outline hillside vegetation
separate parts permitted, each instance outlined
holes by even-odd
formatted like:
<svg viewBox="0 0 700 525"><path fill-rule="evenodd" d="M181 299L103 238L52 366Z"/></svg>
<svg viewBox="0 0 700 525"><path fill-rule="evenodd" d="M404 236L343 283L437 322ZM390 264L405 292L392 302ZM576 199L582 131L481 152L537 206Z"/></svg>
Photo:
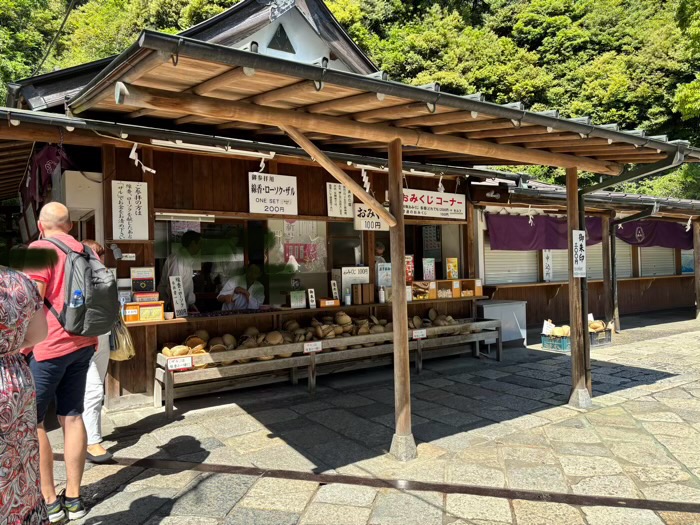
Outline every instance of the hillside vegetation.
<svg viewBox="0 0 700 525"><path fill-rule="evenodd" d="M595 123L618 123L625 129L641 128L654 135L663 134L700 144L700 0L433 0L327 0L327 5L359 45L393 78L417 84L438 81L445 91L460 94L482 92L490 100L502 103L521 101L534 110L559 109L563 116L592 116ZM239 0L77 0L64 30L40 72L78 64L119 53L132 43L142 28L151 28L176 33L218 13ZM70 3L65 0L0 0L0 100L5 98L5 82L32 75ZM667 196L700 198L700 169L688 166L674 174L639 186L626 187L627 191L642 191ZM556 170L533 168L529 172L545 180L557 180L560 175Z"/></svg>

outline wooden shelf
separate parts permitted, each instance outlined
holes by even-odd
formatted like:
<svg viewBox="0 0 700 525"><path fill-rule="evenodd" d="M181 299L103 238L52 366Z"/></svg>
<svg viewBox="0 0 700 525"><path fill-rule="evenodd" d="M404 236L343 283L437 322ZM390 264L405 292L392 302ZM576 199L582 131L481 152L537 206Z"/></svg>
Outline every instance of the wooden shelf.
<svg viewBox="0 0 700 525"><path fill-rule="evenodd" d="M179 318L171 320L161 321L135 322L124 323L128 327L163 326L177 324L184 324L194 322L215 322L250 317L284 315L313 313L320 315L326 312L335 312L343 310L384 307L391 307L392 303L373 303L369 304L362 304L347 306L340 306L311 309L307 308L301 309L283 308L270 311L256 312L206 317L207 316L197 317ZM488 299L486 296L471 296L473 297L453 298L413 301L409 302L407 306L416 305L424 305L461 302Z"/></svg>

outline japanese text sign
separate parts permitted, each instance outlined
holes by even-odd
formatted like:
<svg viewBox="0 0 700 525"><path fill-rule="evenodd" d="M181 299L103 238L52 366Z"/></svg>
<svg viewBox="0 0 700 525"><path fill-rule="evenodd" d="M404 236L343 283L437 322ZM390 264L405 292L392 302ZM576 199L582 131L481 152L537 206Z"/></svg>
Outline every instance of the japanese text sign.
<svg viewBox="0 0 700 525"><path fill-rule="evenodd" d="M167 363L167 371L184 371L194 369L193 356L183 356L185 357L168 358Z"/></svg>
<svg viewBox="0 0 700 525"><path fill-rule="evenodd" d="M176 317L187 317L188 312L186 300L181 276L170 276L169 278L171 290L171 294L174 311Z"/></svg>
<svg viewBox="0 0 700 525"><path fill-rule="evenodd" d="M323 348L322 347L322 341L313 341L315 342L310 342L304 343L304 353L315 353L322 352Z"/></svg>
<svg viewBox="0 0 700 525"><path fill-rule="evenodd" d="M114 240L149 240L148 210L148 192L147 183L141 182L119 181L112 181L112 216L113 236Z"/></svg>
<svg viewBox="0 0 700 525"><path fill-rule="evenodd" d="M404 208L404 215L410 215L428 217L434 217L452 219L465 220L466 216L466 199L465 195L418 190L403 188Z"/></svg>
<svg viewBox="0 0 700 525"><path fill-rule="evenodd" d="M586 278L586 232L583 230L573 230L572 233L573 239L572 248L573 252L571 255L573 259L573 278Z"/></svg>
<svg viewBox="0 0 700 525"><path fill-rule="evenodd" d="M328 217L332 217L351 218L353 215L353 194L349 189L342 184L329 182L325 184L327 188L326 194L327 200Z"/></svg>
<svg viewBox="0 0 700 525"><path fill-rule="evenodd" d="M553 257L552 250L543 250L542 253L543 279L545 282L549 282L553 281L554 277Z"/></svg>
<svg viewBox="0 0 700 525"><path fill-rule="evenodd" d="M344 293L346 290L351 288L353 284L368 284L370 281L370 276L369 267L343 267L341 270L341 286Z"/></svg>
<svg viewBox="0 0 700 525"><path fill-rule="evenodd" d="M363 203L354 203L354 230L385 231L389 231L389 225L382 219L378 215L372 208Z"/></svg>
<svg viewBox="0 0 700 525"><path fill-rule="evenodd" d="M272 174L249 172L249 209L250 213L286 215L298 215L298 204L297 181L296 177Z"/></svg>

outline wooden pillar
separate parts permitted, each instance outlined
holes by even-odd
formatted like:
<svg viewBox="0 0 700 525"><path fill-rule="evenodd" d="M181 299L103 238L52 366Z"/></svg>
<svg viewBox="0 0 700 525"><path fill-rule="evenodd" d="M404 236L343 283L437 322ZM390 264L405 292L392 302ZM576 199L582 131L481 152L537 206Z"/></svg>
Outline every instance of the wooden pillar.
<svg viewBox="0 0 700 525"><path fill-rule="evenodd" d="M477 237L476 233L475 214L474 206L471 201L467 201L466 215L467 223L465 227L466 233L463 237L465 242L464 253L466 257L466 262L464 265L464 277L468 279L476 278L477 274L477 259L476 255L477 251L476 247Z"/></svg>
<svg viewBox="0 0 700 525"><path fill-rule="evenodd" d="M396 220L396 225L390 228L390 247L392 266L392 318L393 324L395 411L396 430L391 445L391 453L401 461L405 461L416 458L417 453L411 425L410 366L408 323L406 288L406 278L404 266L401 262L405 257L405 234L403 208L403 190L402 145L400 140L395 140L389 143L389 190L390 212Z"/></svg>
<svg viewBox="0 0 700 525"><path fill-rule="evenodd" d="M587 330L584 330L583 322L581 280L574 277L573 251L574 251L573 231L581 229L579 209L578 182L578 172L576 168L566 168L568 243L569 277L569 310L571 354L572 384L572 390L569 403L578 408L585 408L591 405L590 397L586 384L585 347L583 338L587 335Z"/></svg>
<svg viewBox="0 0 700 525"><path fill-rule="evenodd" d="M693 235L694 257L694 278L696 302L696 319L700 319L700 221L693 221Z"/></svg>
<svg viewBox="0 0 700 525"><path fill-rule="evenodd" d="M620 333L621 329L619 310L618 293L617 263L616 256L616 246L617 240L616 232L617 226L613 223L609 227L610 247L611 277L612 308L614 324L616 333ZM615 212L613 212L612 218L615 219Z"/></svg>
<svg viewBox="0 0 700 525"><path fill-rule="evenodd" d="M613 308L612 286L611 253L610 216L603 216L601 220L602 222L602 246L603 268L603 286L604 308L604 313L606 324L613 320Z"/></svg>

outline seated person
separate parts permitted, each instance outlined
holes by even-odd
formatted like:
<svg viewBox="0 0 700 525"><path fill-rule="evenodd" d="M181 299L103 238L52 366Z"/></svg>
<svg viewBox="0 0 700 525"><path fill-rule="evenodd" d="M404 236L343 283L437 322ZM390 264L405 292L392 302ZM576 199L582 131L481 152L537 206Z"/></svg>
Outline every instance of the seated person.
<svg viewBox="0 0 700 525"><path fill-rule="evenodd" d="M219 302L223 303L222 311L250 309L257 309L264 303L265 295L264 287L258 280L261 274L260 268L257 265L253 264L248 267L246 274L232 277L228 279L217 298Z"/></svg>

